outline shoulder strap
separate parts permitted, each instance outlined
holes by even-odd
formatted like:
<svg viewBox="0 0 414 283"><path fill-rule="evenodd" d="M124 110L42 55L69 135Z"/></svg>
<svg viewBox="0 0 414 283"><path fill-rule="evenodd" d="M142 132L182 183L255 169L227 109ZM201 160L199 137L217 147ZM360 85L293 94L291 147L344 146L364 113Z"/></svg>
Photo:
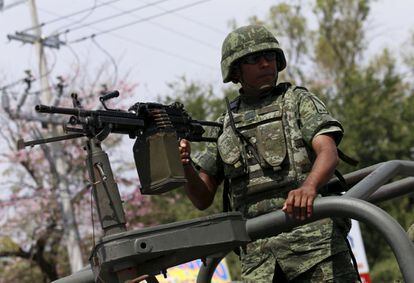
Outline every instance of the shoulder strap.
<svg viewBox="0 0 414 283"><path fill-rule="evenodd" d="M223 204L223 212L227 212L232 211L232 209L230 199L230 188L229 179L227 178L224 179L223 190L223 194L222 198Z"/></svg>
<svg viewBox="0 0 414 283"><path fill-rule="evenodd" d="M343 176L341 172L336 169L335 169L334 173L337 178L339 182L339 184L342 189L342 191L348 191L350 188L346 182L346 181Z"/></svg>
<svg viewBox="0 0 414 283"><path fill-rule="evenodd" d="M339 149L337 149L338 153L338 157L343 161L348 164L353 166L357 166L359 162L359 161L347 155Z"/></svg>

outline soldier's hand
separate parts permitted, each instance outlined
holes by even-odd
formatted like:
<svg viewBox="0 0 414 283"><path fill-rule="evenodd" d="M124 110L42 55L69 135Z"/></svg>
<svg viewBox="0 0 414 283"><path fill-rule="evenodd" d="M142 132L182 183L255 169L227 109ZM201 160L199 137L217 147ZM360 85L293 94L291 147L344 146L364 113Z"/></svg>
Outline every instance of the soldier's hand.
<svg viewBox="0 0 414 283"><path fill-rule="evenodd" d="M291 217L303 220L311 216L313 211L313 202L317 195L317 189L313 187L309 186L301 186L300 188L290 191L282 209L286 213Z"/></svg>
<svg viewBox="0 0 414 283"><path fill-rule="evenodd" d="M181 139L179 143L179 150L182 164L185 165L191 164L191 157L190 159L191 151L191 146L189 141L185 139Z"/></svg>

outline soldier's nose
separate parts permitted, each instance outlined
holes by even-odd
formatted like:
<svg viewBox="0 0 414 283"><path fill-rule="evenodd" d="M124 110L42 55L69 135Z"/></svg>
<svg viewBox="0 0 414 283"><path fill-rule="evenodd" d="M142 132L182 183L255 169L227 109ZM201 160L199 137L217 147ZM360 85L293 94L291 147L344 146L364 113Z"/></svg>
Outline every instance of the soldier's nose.
<svg viewBox="0 0 414 283"><path fill-rule="evenodd" d="M269 64L269 63L264 56L261 56L258 62L259 66L268 66Z"/></svg>

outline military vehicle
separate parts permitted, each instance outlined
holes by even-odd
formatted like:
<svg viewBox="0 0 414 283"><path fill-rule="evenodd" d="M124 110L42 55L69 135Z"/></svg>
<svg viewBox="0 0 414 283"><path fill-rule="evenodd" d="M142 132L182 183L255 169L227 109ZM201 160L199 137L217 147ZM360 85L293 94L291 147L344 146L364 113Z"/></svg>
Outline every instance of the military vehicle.
<svg viewBox="0 0 414 283"><path fill-rule="evenodd" d="M126 220L118 187L114 179L108 156L101 147L101 143L112 133L125 134L136 140L133 149L136 166L142 184L141 193L146 194L158 195L181 186L186 182L178 151L178 138L184 138L194 141L214 141L213 137L203 137L204 131L203 126L222 127L214 122L193 120L179 103L168 105L153 103L137 103L127 111L107 108L105 102L109 99L116 97L119 93L115 91L101 97L100 100L105 110L86 110L82 108L76 94L72 94L73 108L65 108L41 105L37 105L35 109L41 113L54 113L71 116L65 128L69 135L25 142L20 139L18 148L73 138L84 138L87 152L86 164L93 187L93 193L103 233L102 237L92 249L90 257L90 266L69 276L55 281L61 283L78 282L157 282L156 275L161 274L168 276L168 268L196 259L201 258L204 263L197 278L197 282L210 282L216 266L223 257L235 248L257 239L272 236L290 230L295 227L327 217L348 217L368 224L381 233L394 252L405 282L414 282L414 248L403 228L385 212L373 204L409 193L414 184L414 172L414 162L398 160L390 161L353 172L343 176L351 188L341 196L319 198L315 200L313 216L303 222L290 218L281 211L274 212L246 220L237 212L222 213L201 218L167 224L130 231L126 229ZM341 192L338 179L332 179L328 187ZM389 184L385 184L395 176L408 177Z"/></svg>

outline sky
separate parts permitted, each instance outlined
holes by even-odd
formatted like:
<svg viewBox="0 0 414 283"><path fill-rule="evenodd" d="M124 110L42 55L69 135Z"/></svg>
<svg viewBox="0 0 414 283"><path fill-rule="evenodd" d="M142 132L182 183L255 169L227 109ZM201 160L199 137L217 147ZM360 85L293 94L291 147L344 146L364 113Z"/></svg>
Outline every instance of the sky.
<svg viewBox="0 0 414 283"><path fill-rule="evenodd" d="M61 75L67 78L75 75L73 66L78 63L87 67L90 73L95 72L100 65L107 61L106 71L110 76L117 71L119 80L129 74L129 81L138 84L135 99L141 101L155 101L158 95L165 95L168 91L167 83L175 81L179 77L185 75L188 79L212 84L218 88L222 87L220 67L220 52L222 41L230 30L229 21L236 20L238 24L245 24L250 16L257 15L263 18L271 6L281 2L273 0L109 0L36 0L39 22L46 23L42 28L42 35L47 36L60 32L59 39L66 43L58 49L45 48L50 71L49 78L52 83L56 83L56 76ZM29 69L38 77L37 59L34 46L16 41L8 41L7 35L32 27L28 3L24 3L0 12L0 87L21 79L24 75L24 70ZM368 21L368 52L373 54L385 46L400 51L414 25L414 0L376 0L372 6L371 15ZM17 2L23 2L18 0L4 0L5 7ZM35 83L32 90L37 90L41 87ZM97 34L91 39L91 34ZM76 14L79 10L84 12ZM33 29L26 32L32 33Z"/></svg>

